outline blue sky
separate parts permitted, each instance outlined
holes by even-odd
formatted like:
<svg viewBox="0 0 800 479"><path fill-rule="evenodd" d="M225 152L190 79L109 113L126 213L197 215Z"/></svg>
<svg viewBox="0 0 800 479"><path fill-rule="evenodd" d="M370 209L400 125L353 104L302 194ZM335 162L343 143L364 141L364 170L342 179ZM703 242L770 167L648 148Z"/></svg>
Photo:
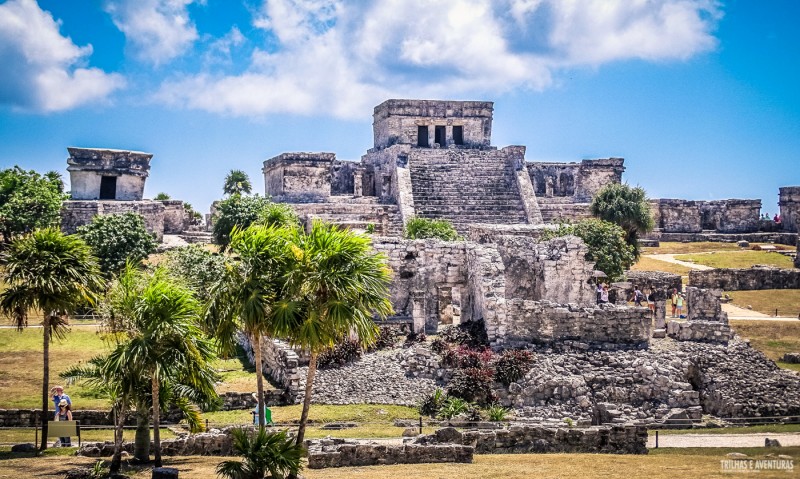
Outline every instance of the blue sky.
<svg viewBox="0 0 800 479"><path fill-rule="evenodd" d="M220 195L225 172L235 167L249 172L257 192L263 192L261 161L286 151L332 151L341 159L358 159L372 144L371 108L387 98L471 99L495 101L494 145L526 144L528 161L578 161L584 158L619 156L626 158L625 181L643 186L651 197L701 199L762 198L764 212L775 213L778 187L800 183L800 1L612 0L359 0L8 0L0 4L0 160L0 165L66 172L66 146L132 149L154 153L146 197L164 191L203 210Z"/></svg>

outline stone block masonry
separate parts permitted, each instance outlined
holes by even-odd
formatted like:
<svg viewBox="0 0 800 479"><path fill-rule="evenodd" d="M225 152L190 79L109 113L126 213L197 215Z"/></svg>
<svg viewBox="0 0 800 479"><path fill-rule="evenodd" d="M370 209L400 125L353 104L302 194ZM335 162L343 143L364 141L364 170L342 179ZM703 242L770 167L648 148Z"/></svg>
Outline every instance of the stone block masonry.
<svg viewBox="0 0 800 479"><path fill-rule="evenodd" d="M399 464L447 463L472 463L474 448L468 445L454 444L382 444L362 441L358 442L329 439L325 439L318 441L312 441L308 448L308 469L317 469L335 467L356 467Z"/></svg>
<svg viewBox="0 0 800 479"><path fill-rule="evenodd" d="M689 284L697 287L719 289L726 291L780 289L800 289L800 269L783 269L767 266L757 265L746 269L728 269L724 268L701 271L692 270L689 274Z"/></svg>
<svg viewBox="0 0 800 479"><path fill-rule="evenodd" d="M699 233L706 230L727 234L740 234L758 232L760 225L760 218L761 200L730 199L726 200L704 201L699 201L676 199L660 199L651 201L651 210L655 220L656 228L660 229L662 233Z"/></svg>
<svg viewBox="0 0 800 479"><path fill-rule="evenodd" d="M89 224L95 216L127 213L132 212L139 214L143 217L147 231L153 234L160 243L164 233L165 207L162 202L145 200L142 201L66 201L62 203L61 216L61 229L64 233L73 234L77 232L78 227Z"/></svg>
<svg viewBox="0 0 800 479"><path fill-rule="evenodd" d="M792 186L790 187L781 187L779 190L779 206L783 229L785 232L798 232L800 228L800 186Z"/></svg>

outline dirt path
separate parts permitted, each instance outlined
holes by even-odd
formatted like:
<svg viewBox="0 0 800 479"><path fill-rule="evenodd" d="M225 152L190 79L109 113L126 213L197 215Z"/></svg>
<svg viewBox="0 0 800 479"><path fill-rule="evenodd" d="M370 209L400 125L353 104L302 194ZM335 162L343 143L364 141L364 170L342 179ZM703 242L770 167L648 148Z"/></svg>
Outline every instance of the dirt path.
<svg viewBox="0 0 800 479"><path fill-rule="evenodd" d="M659 447L679 448L698 447L764 447L766 438L778 440L782 446L796 446L800 445L800 433L761 433L757 434L659 434ZM655 433L651 432L648 439L647 448L655 448Z"/></svg>
<svg viewBox="0 0 800 479"><path fill-rule="evenodd" d="M771 316L766 314L736 306L730 303L720 305L723 311L727 312L730 320L756 320L779 321L798 321L798 317L784 316Z"/></svg>
<svg viewBox="0 0 800 479"><path fill-rule="evenodd" d="M707 266L685 261L678 260L675 258L676 254L653 254L649 255L646 255L647 257L658 260L683 266L691 269L698 270L710 270L715 268Z"/></svg>

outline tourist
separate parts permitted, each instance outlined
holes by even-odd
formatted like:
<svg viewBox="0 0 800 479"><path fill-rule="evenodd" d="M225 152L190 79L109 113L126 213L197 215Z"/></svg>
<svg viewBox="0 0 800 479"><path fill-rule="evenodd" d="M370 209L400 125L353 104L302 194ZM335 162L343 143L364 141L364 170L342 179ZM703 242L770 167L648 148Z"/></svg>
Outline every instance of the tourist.
<svg viewBox="0 0 800 479"><path fill-rule="evenodd" d="M56 412L58 412L59 404L62 400L66 400L67 404L71 406L71 400L69 396L65 393L63 387L59 385L55 385L50 391Z"/></svg>
<svg viewBox="0 0 800 479"><path fill-rule="evenodd" d="M61 399L57 407L55 418L56 421L72 421L71 404L65 399ZM71 437L60 437L59 439L61 447L71 447Z"/></svg>
<svg viewBox="0 0 800 479"><path fill-rule="evenodd" d="M633 298L635 306L641 307L642 305L642 301L644 298L644 294L639 290L638 286L634 288Z"/></svg>
<svg viewBox="0 0 800 479"><path fill-rule="evenodd" d="M683 312L684 298L683 293L678 293L676 299L676 306L678 318L683 318Z"/></svg>
<svg viewBox="0 0 800 479"><path fill-rule="evenodd" d="M650 289L649 287L645 289L645 297L647 304L647 306L650 310L652 315L653 314L655 313L654 292L651 288Z"/></svg>
<svg viewBox="0 0 800 479"><path fill-rule="evenodd" d="M674 288L671 297L671 317L674 318L676 317L677 302L677 298L678 294L677 289Z"/></svg>
<svg viewBox="0 0 800 479"><path fill-rule="evenodd" d="M776 214L773 219L773 221L777 224L781 224L781 216L778 214Z"/></svg>
<svg viewBox="0 0 800 479"><path fill-rule="evenodd" d="M603 282L602 289L602 290L600 294L600 304L604 304L609 302L609 295L608 286L604 283Z"/></svg>
<svg viewBox="0 0 800 479"><path fill-rule="evenodd" d="M601 303L601 299L603 288L603 284L598 282L597 284L596 291L596 301L598 304Z"/></svg>

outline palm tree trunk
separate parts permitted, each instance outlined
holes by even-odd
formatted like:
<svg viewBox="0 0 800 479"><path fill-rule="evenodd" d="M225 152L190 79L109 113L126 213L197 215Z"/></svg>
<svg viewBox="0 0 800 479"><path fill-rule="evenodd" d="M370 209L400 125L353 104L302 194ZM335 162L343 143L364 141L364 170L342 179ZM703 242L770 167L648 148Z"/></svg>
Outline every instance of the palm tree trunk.
<svg viewBox="0 0 800 479"><path fill-rule="evenodd" d="M254 354L254 358L257 377L257 405L258 423L261 428L265 427L265 411L264 396L262 354L260 342L260 335L257 333L252 333L252 345Z"/></svg>
<svg viewBox="0 0 800 479"><path fill-rule="evenodd" d="M152 395L153 405L152 409L153 413L153 433L154 453L155 467L162 467L161 449L160 440L160 416L159 393L159 384L157 374L154 373L152 380Z"/></svg>
<svg viewBox="0 0 800 479"><path fill-rule="evenodd" d="M121 467L121 459L123 436L123 427L125 420L125 414L124 405L127 398L123 397L116 407L115 424L115 441L114 452L110 466L110 473L118 473Z"/></svg>
<svg viewBox="0 0 800 479"><path fill-rule="evenodd" d="M143 404L137 405L136 418L136 427L134 445L134 458L138 461L145 462L149 462L150 444L150 431L149 424L150 420L147 409Z"/></svg>
<svg viewBox="0 0 800 479"><path fill-rule="evenodd" d="M50 400L49 391L49 351L51 331L50 330L50 313L45 311L43 321L43 371L42 394L42 434L40 450L44 451L47 447L48 443L48 421L50 420L49 407Z"/></svg>
<svg viewBox="0 0 800 479"><path fill-rule="evenodd" d="M312 351L310 356L305 390L305 394L296 444L302 446L306 427L311 400L313 383L317 368L317 352Z"/></svg>

